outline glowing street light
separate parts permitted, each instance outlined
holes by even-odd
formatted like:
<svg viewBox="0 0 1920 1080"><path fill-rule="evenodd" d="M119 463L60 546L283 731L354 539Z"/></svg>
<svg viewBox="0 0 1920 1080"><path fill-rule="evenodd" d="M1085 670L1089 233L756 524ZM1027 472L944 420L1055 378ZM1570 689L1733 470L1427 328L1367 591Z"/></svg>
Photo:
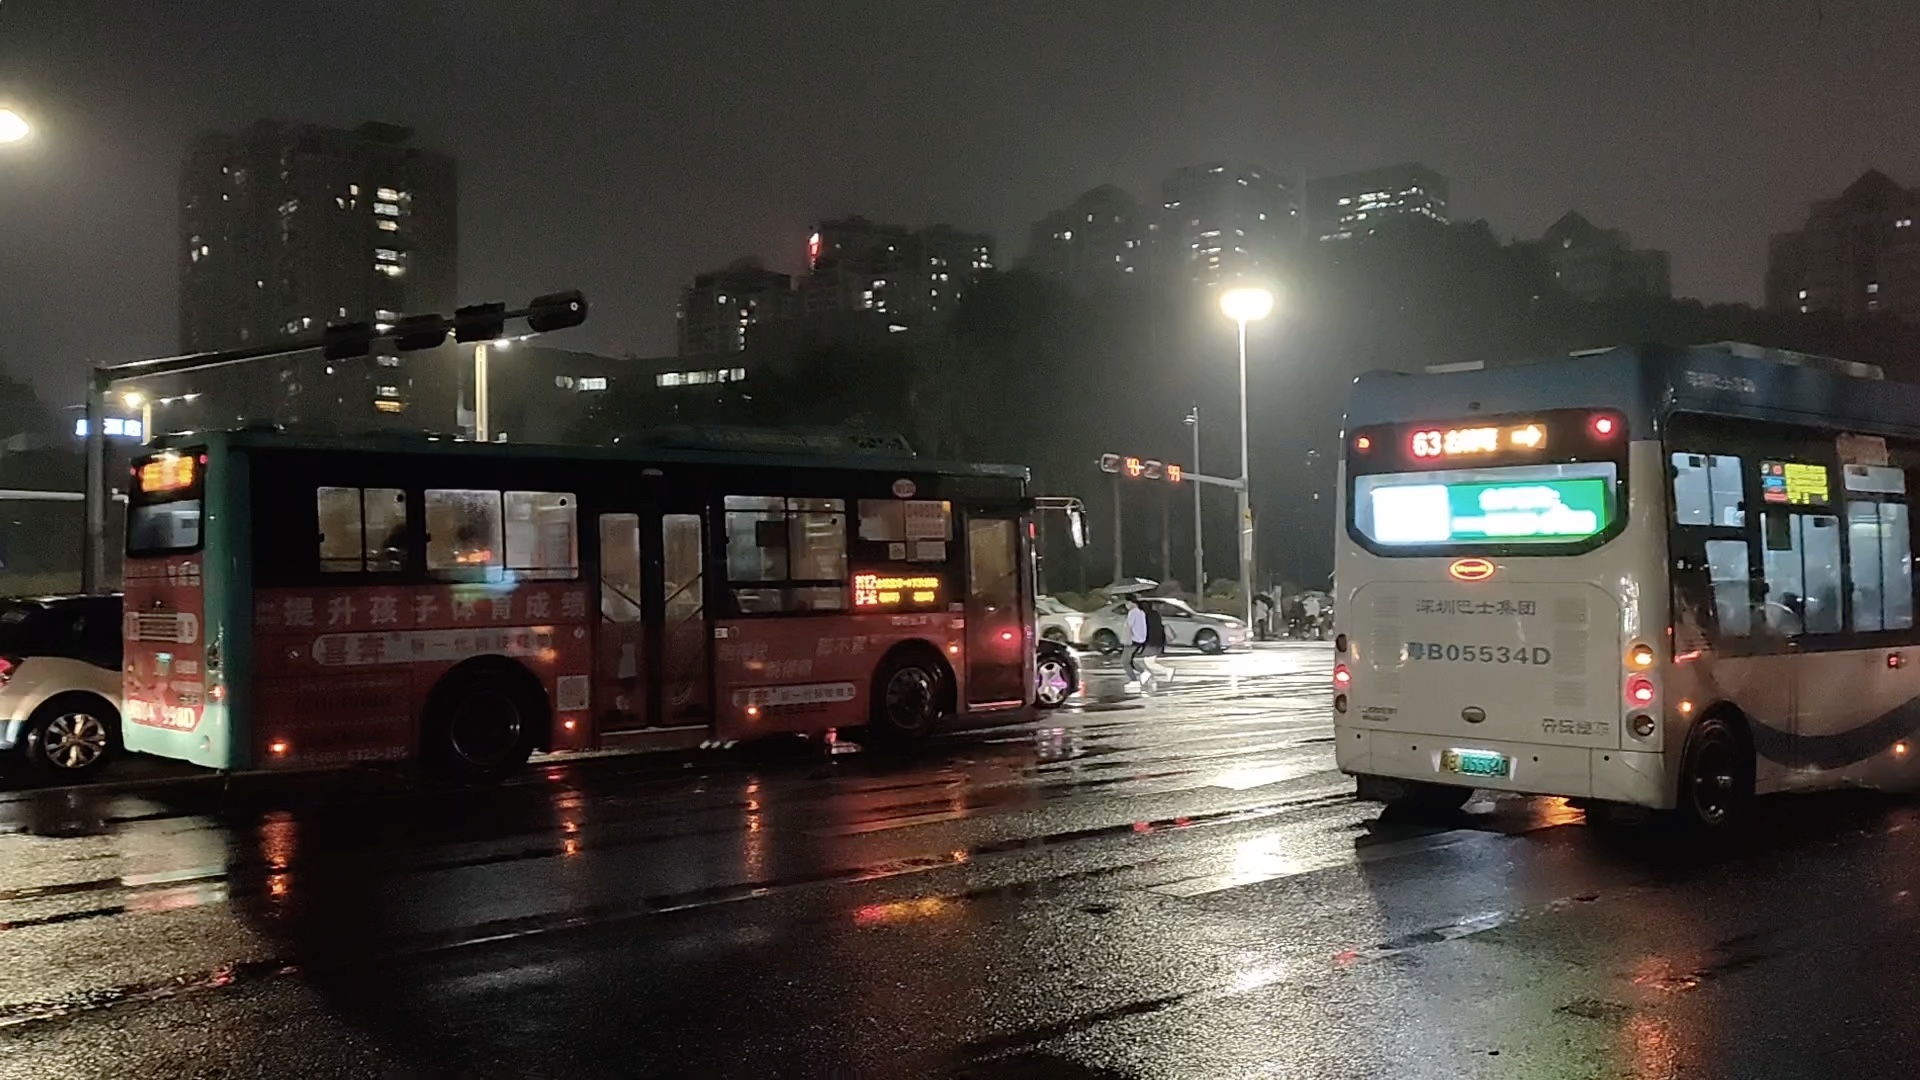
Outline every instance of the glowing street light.
<svg viewBox="0 0 1920 1080"><path fill-rule="evenodd" d="M1249 459L1247 373L1247 327L1249 322L1263 320L1273 311L1275 298L1271 291L1262 287L1236 287L1221 296L1221 310L1237 324L1239 369L1240 441L1241 459L1238 495L1241 585L1245 624L1250 634L1253 624L1253 526L1249 497Z"/></svg>
<svg viewBox="0 0 1920 1080"><path fill-rule="evenodd" d="M32 133L33 129L24 116L10 107L0 106L0 145L18 143L27 139Z"/></svg>

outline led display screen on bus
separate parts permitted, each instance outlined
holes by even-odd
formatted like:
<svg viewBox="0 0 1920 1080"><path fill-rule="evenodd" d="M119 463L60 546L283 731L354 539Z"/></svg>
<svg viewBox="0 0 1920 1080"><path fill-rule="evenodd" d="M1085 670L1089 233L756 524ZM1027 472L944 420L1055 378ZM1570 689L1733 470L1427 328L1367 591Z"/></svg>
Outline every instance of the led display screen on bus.
<svg viewBox="0 0 1920 1080"><path fill-rule="evenodd" d="M1353 514L1355 528L1373 544L1390 547L1573 543L1603 534L1613 524L1616 505L1612 462L1533 467L1449 470L1425 473L1364 475L1355 478Z"/></svg>

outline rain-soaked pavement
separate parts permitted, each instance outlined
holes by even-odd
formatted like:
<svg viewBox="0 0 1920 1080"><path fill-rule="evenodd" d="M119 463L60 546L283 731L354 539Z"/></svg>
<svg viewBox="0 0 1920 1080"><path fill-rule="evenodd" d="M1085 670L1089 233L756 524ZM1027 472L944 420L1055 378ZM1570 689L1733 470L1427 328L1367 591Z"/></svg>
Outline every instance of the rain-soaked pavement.
<svg viewBox="0 0 1920 1080"><path fill-rule="evenodd" d="M1919 1075L1920 833L1912 805L1867 796L1774 801L1754 842L1708 859L1640 835L1598 832L1555 800L1485 799L1442 821L1384 822L1332 768L1324 646L1300 645L1237 658L1180 660L1181 675L1153 701L1058 714L1043 727L950 738L901 760L780 746L713 754L600 758L544 767L500 788L449 789L390 773L262 782L149 778L77 790L0 793L0 1076L681 1077L1908 1077Z"/></svg>

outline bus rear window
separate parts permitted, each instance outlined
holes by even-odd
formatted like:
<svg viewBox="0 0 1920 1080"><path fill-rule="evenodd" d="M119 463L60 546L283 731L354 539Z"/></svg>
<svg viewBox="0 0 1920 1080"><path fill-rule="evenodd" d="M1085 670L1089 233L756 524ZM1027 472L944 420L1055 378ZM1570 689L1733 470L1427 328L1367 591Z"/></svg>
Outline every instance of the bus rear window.
<svg viewBox="0 0 1920 1080"><path fill-rule="evenodd" d="M1350 507L1352 531L1378 551L1409 553L1437 550L1585 546L1608 533L1617 521L1619 506L1616 463L1603 461L1356 475Z"/></svg>
<svg viewBox="0 0 1920 1080"><path fill-rule="evenodd" d="M201 545L202 500L195 498L132 506L128 511L128 552L133 555L194 550Z"/></svg>

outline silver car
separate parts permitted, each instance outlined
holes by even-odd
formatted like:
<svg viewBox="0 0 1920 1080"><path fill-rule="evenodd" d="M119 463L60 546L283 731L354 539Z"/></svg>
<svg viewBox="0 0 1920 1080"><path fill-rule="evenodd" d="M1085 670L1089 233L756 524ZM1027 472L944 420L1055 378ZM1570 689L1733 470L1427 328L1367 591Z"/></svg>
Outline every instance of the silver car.
<svg viewBox="0 0 1920 1080"><path fill-rule="evenodd" d="M121 598L115 595L0 600L0 759L21 758L41 779L82 778L102 768L120 748L121 656Z"/></svg>
<svg viewBox="0 0 1920 1080"><path fill-rule="evenodd" d="M1199 611L1183 600L1171 597L1142 597L1141 604L1158 609L1165 627L1168 647L1191 647L1207 653L1218 653L1247 646L1249 638L1248 628L1243 621L1235 617ZM1100 652L1112 653L1120 651L1127 637L1125 602L1113 602L1088 615L1085 630L1089 644Z"/></svg>

